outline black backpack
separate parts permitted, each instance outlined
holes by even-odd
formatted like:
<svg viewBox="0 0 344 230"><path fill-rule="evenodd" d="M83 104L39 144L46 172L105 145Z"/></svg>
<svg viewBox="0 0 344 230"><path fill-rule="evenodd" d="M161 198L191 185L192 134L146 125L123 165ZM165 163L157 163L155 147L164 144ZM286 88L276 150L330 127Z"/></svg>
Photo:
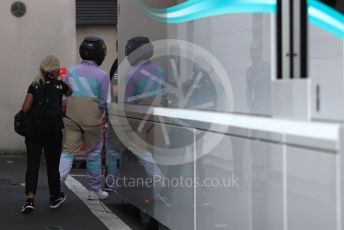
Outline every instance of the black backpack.
<svg viewBox="0 0 344 230"><path fill-rule="evenodd" d="M52 84L44 83L36 86L36 89L33 95L34 99L32 107L29 114L30 118L30 132L37 134L53 134L59 132L63 128L62 111L61 105L62 101L62 95L60 90L56 88L56 86Z"/></svg>

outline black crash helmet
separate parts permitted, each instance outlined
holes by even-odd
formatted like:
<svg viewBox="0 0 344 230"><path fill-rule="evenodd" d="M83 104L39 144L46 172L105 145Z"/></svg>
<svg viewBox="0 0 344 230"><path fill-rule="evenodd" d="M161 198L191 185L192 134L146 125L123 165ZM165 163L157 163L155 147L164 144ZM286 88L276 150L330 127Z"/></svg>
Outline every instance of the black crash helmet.
<svg viewBox="0 0 344 230"><path fill-rule="evenodd" d="M139 62L145 60L149 60L153 55L153 46L150 41L149 38L145 37L135 37L129 40L128 41L125 50L125 55L127 56L128 60L132 66L136 65Z"/></svg>
<svg viewBox="0 0 344 230"><path fill-rule="evenodd" d="M91 60L95 61L100 66L103 62L107 53L107 48L105 44L104 40L98 37L86 37L82 43L81 44L79 50L80 55L83 60Z"/></svg>

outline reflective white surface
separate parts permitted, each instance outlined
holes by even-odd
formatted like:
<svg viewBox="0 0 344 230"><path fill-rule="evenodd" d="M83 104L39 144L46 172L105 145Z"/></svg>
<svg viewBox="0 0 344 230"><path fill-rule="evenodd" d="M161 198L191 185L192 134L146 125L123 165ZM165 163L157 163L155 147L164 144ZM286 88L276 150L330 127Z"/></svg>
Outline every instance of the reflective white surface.
<svg viewBox="0 0 344 230"><path fill-rule="evenodd" d="M341 196L338 192L341 185L338 183L340 176L338 152L332 150L324 151L303 147L301 137L298 147L266 140L257 140L230 135L225 135L207 131L198 131L187 128L153 122L148 121L148 126L152 125L149 131L140 137L148 142L170 149L170 160L184 159L185 163L180 162L176 165L163 165L158 163L164 153L153 150L142 154L150 157L143 157L130 167L131 175L135 177L149 176L163 178L168 181L176 180L176 186L159 184L146 190L141 188L135 188L135 199L126 190L121 193L124 197L129 197L133 203L172 229L260 229L264 230L287 229L338 229L340 221L340 200ZM206 134L221 141L209 152L204 152L208 144L206 140L194 141ZM166 127L171 143L167 146L161 132L162 126ZM152 193L152 202L147 206L142 203L148 191ZM169 206L160 199L159 195L168 197ZM139 120L129 119L133 127L138 126ZM189 181L188 185L184 184L180 180ZM179 151L174 151L177 146Z"/></svg>

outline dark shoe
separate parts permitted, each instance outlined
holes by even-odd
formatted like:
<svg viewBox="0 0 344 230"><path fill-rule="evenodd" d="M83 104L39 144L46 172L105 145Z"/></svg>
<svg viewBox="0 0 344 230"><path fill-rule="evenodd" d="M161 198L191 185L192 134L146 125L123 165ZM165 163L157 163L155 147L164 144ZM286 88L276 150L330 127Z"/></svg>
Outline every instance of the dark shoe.
<svg viewBox="0 0 344 230"><path fill-rule="evenodd" d="M61 192L60 194L56 196L52 196L50 199L50 208L56 209L57 208L66 200L66 196L65 194Z"/></svg>
<svg viewBox="0 0 344 230"><path fill-rule="evenodd" d="M23 206L21 210L21 213L25 214L29 214L33 212L34 210L34 199L30 198L28 198Z"/></svg>

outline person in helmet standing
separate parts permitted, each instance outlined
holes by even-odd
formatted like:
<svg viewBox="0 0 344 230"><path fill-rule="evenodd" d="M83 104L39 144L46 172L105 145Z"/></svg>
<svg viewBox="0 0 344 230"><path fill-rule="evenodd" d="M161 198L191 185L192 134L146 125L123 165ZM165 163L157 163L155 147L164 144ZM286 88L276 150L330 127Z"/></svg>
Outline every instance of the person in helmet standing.
<svg viewBox="0 0 344 230"><path fill-rule="evenodd" d="M165 88L162 82L166 80L163 69L158 65L152 62L151 59L154 53L154 48L148 37L140 36L136 36L127 41L125 52L127 59L131 66L121 84L121 88L125 89L121 96L121 100L126 104L146 105L147 110L151 106L163 105L166 95ZM145 170L148 176L152 177L162 175L161 171L151 153L145 147L138 144L141 143L138 139L136 142L136 136L134 135L130 137L132 141L126 148L137 155L138 162ZM154 140L154 129L149 125L145 125L144 129L148 139Z"/></svg>
<svg viewBox="0 0 344 230"><path fill-rule="evenodd" d="M72 89L59 78L59 74L60 66L59 61L55 56L51 55L43 59L41 63L39 73L29 88L21 110L28 115L30 121L26 131L25 140L27 151L27 167L25 181L25 191L27 199L21 210L22 213L31 213L34 209L34 198L36 193L38 181L38 174L40 165L42 150L44 149L47 165L48 181L50 197L50 208L58 208L64 202L66 198L65 194L61 192L60 185L59 164L62 145L62 131L63 127L62 114L62 99L63 95L68 96L72 94Z"/></svg>
<svg viewBox="0 0 344 230"><path fill-rule="evenodd" d="M88 199L93 200L102 200L108 198L108 193L102 190L101 153L104 140L102 130L104 125L108 119L108 108L109 78L108 74L99 67L105 58L107 50L105 43L101 38L95 37L86 37L80 46L79 51L81 58L83 59L81 63L69 69L65 81L72 86L73 94L67 101L66 106L66 117L64 120L65 125L63 150L61 155L60 166L60 171L61 181L65 181L72 167L73 159L73 155L79 152L82 142L86 148L88 157L86 165L87 167L87 181L90 191Z"/></svg>

